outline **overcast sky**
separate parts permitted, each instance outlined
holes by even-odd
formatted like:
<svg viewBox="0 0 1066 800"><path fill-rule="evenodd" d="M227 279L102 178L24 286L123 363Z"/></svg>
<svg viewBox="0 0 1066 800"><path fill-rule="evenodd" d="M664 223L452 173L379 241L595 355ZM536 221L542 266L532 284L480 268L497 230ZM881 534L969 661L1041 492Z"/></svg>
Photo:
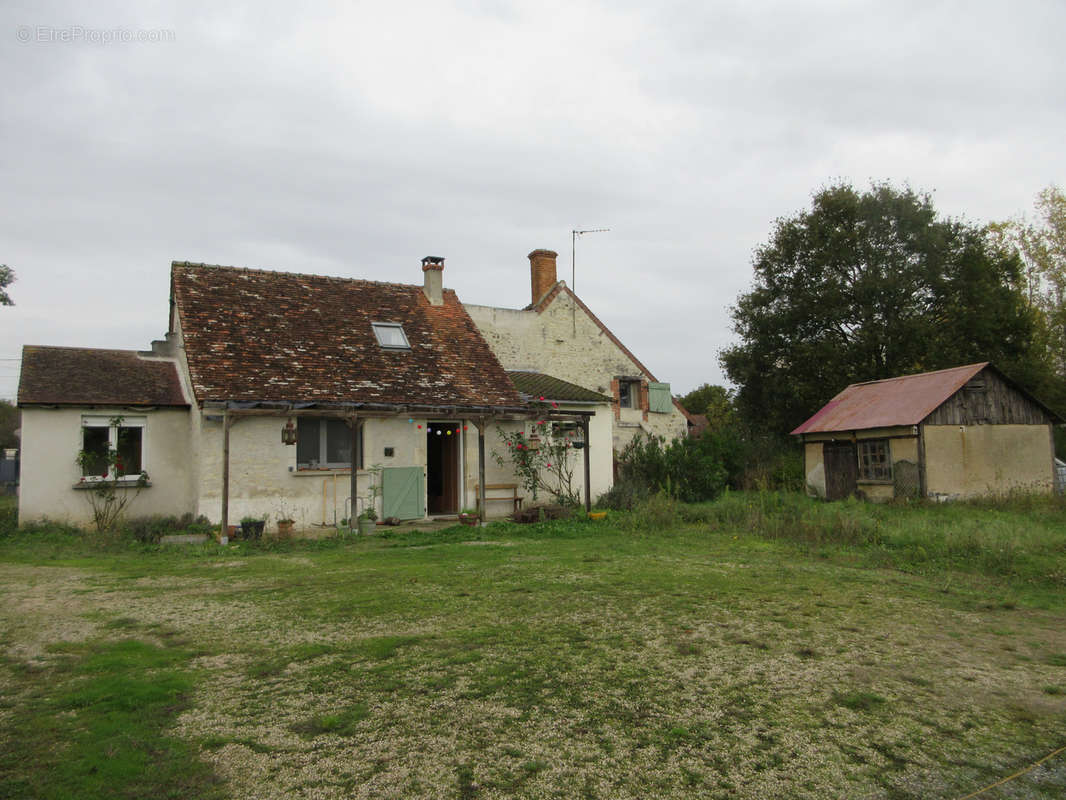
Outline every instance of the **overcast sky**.
<svg viewBox="0 0 1066 800"><path fill-rule="evenodd" d="M421 284L421 256L446 256L444 282L466 302L519 308L531 300L527 252L542 247L559 251L559 277L570 281L571 228L611 228L578 240L576 293L675 394L723 380L717 352L732 341L728 308L751 283L751 251L767 238L774 220L808 206L812 191L837 180L888 180L931 192L941 213L983 223L1028 211L1041 187L1066 184L1066 61L1062 50L1066 2L623 2L469 2L296 4L5 2L0 10L1 261L17 271L13 308L0 308L0 397L14 397L22 344L142 349L166 331L170 261L187 260Z"/></svg>

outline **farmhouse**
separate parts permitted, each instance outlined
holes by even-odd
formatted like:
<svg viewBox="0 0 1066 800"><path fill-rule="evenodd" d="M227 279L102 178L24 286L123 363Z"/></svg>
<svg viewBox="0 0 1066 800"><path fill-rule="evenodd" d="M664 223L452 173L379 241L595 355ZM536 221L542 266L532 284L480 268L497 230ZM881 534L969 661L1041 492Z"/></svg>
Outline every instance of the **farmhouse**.
<svg viewBox="0 0 1066 800"><path fill-rule="evenodd" d="M620 451L638 434L662 436L668 441L686 435L690 421L686 411L672 398L669 384L658 380L557 275L557 252L539 249L528 254L530 265L531 303L520 309L467 304L465 308L499 361L507 370L529 370L550 374L609 398L613 422L612 435L614 451Z"/></svg>
<svg viewBox="0 0 1066 800"><path fill-rule="evenodd" d="M503 436L516 431L572 441L576 493L586 503L612 485L612 447L616 426L630 418L620 414L616 382L614 399L572 376L583 372L570 360L530 357L509 372L453 291L443 288L444 258L428 257L422 261L422 285L395 284L181 262L172 263L169 324L166 336L145 352L26 346L19 389L24 453L18 512L22 523L44 517L82 523L92 518L87 496L104 479L135 496L128 514L193 514L230 524L245 516L295 520L297 527L332 526L372 507L379 517L415 519L475 508L500 516L525 498L513 487L509 501L491 490L520 482L509 463L498 464L491 454L505 450ZM648 396L655 379L642 368L618 368L634 380L624 409L634 419L682 416L674 410L654 410ZM601 358L587 374L604 372Z"/></svg>
<svg viewBox="0 0 1066 800"><path fill-rule="evenodd" d="M1051 492L1054 486L1052 426L1063 419L987 362L944 370L850 385L793 432L803 440L808 491L831 500L859 493L872 500L908 497L958 498L1015 491Z"/></svg>

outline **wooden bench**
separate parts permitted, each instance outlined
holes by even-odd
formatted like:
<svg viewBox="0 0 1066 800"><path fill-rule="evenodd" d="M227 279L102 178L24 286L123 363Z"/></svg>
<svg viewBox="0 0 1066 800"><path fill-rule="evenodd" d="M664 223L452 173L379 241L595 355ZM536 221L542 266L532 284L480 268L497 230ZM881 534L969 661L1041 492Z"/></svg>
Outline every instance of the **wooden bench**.
<svg viewBox="0 0 1066 800"><path fill-rule="evenodd" d="M518 488L518 484L510 483L506 484L502 483L500 484L486 484L484 488L486 493L485 499L487 503L495 501L504 501L512 503L514 512L521 509L524 498L517 494ZM492 497L488 496L489 491L510 491L510 496L500 496ZM476 507L480 512L480 488L479 484L475 484Z"/></svg>

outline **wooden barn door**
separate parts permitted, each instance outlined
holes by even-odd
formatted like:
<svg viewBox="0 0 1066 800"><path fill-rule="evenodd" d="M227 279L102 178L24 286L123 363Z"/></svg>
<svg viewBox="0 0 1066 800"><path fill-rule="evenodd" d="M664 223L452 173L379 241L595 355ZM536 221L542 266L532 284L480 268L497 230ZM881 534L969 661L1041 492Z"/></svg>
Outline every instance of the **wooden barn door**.
<svg viewBox="0 0 1066 800"><path fill-rule="evenodd" d="M826 500L836 500L845 498L854 494L857 488L857 459L855 445L849 442L833 442L823 444L823 460L826 484Z"/></svg>

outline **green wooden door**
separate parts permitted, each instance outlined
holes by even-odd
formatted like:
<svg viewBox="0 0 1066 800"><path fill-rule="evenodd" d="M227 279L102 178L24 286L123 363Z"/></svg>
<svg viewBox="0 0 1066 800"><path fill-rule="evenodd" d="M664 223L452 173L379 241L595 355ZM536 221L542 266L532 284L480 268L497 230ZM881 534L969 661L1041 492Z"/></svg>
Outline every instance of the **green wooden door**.
<svg viewBox="0 0 1066 800"><path fill-rule="evenodd" d="M392 467L382 469L382 495L383 517L394 517L404 520L423 518L425 514L424 507L423 473L421 467Z"/></svg>

